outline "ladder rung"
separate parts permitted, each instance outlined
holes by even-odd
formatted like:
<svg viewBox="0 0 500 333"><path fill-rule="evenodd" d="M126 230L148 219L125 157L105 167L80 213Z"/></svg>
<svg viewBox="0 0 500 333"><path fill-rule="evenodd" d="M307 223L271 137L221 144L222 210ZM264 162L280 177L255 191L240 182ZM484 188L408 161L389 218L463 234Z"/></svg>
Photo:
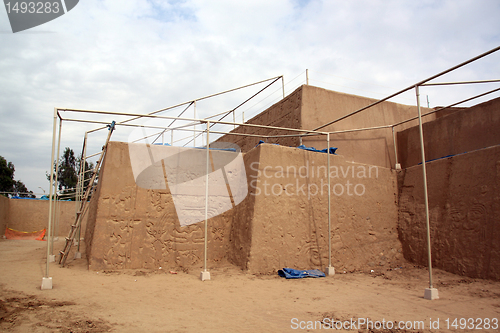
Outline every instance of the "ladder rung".
<svg viewBox="0 0 500 333"><path fill-rule="evenodd" d="M78 226L76 225L71 225L72 228L76 228Z"/></svg>
<svg viewBox="0 0 500 333"><path fill-rule="evenodd" d="M60 254L64 256L66 254L62 251L59 251Z"/></svg>

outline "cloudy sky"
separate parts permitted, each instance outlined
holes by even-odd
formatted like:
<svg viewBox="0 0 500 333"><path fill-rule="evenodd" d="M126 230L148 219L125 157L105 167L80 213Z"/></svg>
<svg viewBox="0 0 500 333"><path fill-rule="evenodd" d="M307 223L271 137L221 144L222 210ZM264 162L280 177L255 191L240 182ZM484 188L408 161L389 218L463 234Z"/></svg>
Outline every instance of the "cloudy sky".
<svg viewBox="0 0 500 333"><path fill-rule="evenodd" d="M146 113L211 94L284 74L286 94L305 83L305 68L310 70L310 84L333 90L378 98L387 96L410 85L500 45L500 2L496 0L407 1L403 0L342 1L326 0L210 0L82 0L74 9L57 19L24 32L12 33L5 8L0 9L0 154L16 166L15 178L22 181L34 192L48 191L49 184L44 175L50 168L53 111L55 107L88 109L135 113ZM496 79L500 78L500 51L443 79L452 80ZM197 106L198 116L203 117L234 107L260 89L262 85L234 93ZM429 96L430 106L443 105L459 98L472 96L479 88L426 88L422 93ZM80 153L84 133L96 125L63 123L62 147L68 146ZM277 83L242 109L247 119L279 99L281 86ZM393 101L414 105L412 94ZM105 132L93 140L94 148L103 144ZM116 133L116 139L126 140L126 130L119 128Z"/></svg>

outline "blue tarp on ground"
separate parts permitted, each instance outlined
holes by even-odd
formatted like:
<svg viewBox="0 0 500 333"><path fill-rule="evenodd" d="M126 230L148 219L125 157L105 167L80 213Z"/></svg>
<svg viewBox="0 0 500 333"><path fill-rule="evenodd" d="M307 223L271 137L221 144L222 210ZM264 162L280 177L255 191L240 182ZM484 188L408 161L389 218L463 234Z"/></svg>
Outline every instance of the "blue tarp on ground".
<svg viewBox="0 0 500 333"><path fill-rule="evenodd" d="M325 277L325 274L321 271L317 269L311 270L300 270L289 268L283 268L282 270L278 270L278 274L280 277L284 277L287 279L295 279L309 277L317 278L320 277Z"/></svg>

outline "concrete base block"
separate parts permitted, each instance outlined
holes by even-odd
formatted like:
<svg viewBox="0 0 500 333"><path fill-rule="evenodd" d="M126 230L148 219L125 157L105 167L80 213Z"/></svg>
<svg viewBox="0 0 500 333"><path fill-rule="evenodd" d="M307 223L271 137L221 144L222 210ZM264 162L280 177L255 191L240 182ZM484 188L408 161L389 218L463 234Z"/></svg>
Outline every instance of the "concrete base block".
<svg viewBox="0 0 500 333"><path fill-rule="evenodd" d="M395 170L397 171L401 171L402 167L401 169L401 164L397 163L395 165Z"/></svg>
<svg viewBox="0 0 500 333"><path fill-rule="evenodd" d="M52 289L52 277L43 277L42 279L41 290L45 290Z"/></svg>
<svg viewBox="0 0 500 333"><path fill-rule="evenodd" d="M335 275L335 271L334 267L330 266L325 268L325 273L327 276L331 276Z"/></svg>
<svg viewBox="0 0 500 333"><path fill-rule="evenodd" d="M435 288L426 288L425 291L424 295L424 299L431 300L439 299L438 290Z"/></svg>
<svg viewBox="0 0 500 333"><path fill-rule="evenodd" d="M74 256L74 259L81 259L82 256L80 252L76 252Z"/></svg>
<svg viewBox="0 0 500 333"><path fill-rule="evenodd" d="M210 276L210 272L206 271L202 271L200 275L201 282L202 281L210 280L211 279Z"/></svg>
<svg viewBox="0 0 500 333"><path fill-rule="evenodd" d="M49 255L49 264L51 262L55 262L55 255Z"/></svg>

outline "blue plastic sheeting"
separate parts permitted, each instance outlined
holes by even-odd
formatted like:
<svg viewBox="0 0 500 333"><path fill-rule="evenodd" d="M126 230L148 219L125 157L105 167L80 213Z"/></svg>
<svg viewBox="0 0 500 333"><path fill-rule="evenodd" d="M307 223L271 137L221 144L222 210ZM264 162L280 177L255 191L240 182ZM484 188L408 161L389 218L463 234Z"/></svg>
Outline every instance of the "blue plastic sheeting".
<svg viewBox="0 0 500 333"><path fill-rule="evenodd" d="M321 150L316 149L313 147L306 147L305 145L301 145L297 147L295 148L297 148L309 151L325 153L329 150L329 153L332 154L336 154L336 150L339 148L331 147L327 150L326 148ZM266 143L262 140L260 140L256 147L263 143ZM279 145L274 143L273 143L275 145Z"/></svg>
<svg viewBox="0 0 500 333"><path fill-rule="evenodd" d="M23 197L16 196L12 196L11 199L25 199L34 200L38 200L37 198Z"/></svg>
<svg viewBox="0 0 500 333"><path fill-rule="evenodd" d="M300 270L289 268L283 268L282 270L278 270L278 274L280 277L284 277L287 279L295 279L309 277L317 278L320 277L325 277L325 274L321 271L317 269L311 270Z"/></svg>
<svg viewBox="0 0 500 333"><path fill-rule="evenodd" d="M303 145L301 145L297 147L297 148L310 151L316 152L327 153L327 149L326 148L321 150L316 149L313 147L307 147ZM331 147L329 149L329 153L332 154L336 154L336 150L339 148Z"/></svg>
<svg viewBox="0 0 500 333"><path fill-rule="evenodd" d="M172 146L170 144L166 143L155 143L152 145L159 145Z"/></svg>

